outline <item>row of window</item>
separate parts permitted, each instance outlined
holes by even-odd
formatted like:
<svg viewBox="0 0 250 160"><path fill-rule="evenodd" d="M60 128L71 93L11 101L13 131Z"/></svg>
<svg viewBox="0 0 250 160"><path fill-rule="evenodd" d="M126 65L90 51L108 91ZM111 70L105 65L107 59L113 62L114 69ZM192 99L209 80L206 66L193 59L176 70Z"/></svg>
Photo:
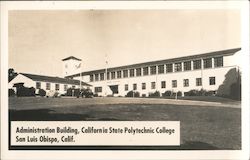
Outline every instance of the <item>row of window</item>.
<svg viewBox="0 0 250 160"><path fill-rule="evenodd" d="M48 83L47 81L46 86L46 90L51 90L51 83ZM41 89L41 82L36 82L36 89ZM55 84L55 89L56 91L60 90L60 84ZM64 84L64 91L67 91L68 87L68 85L66 84ZM75 88L74 84L72 87L73 88Z"/></svg>
<svg viewBox="0 0 250 160"><path fill-rule="evenodd" d="M215 85L216 79L215 81L215 77L209 77L209 85ZM202 86L202 78L196 78L196 86ZM189 79L183 79L183 86L185 87L189 87ZM172 80L172 88L177 88L177 80ZM164 88L166 88L166 81L161 81L161 86L162 90ZM151 89L156 89L156 82L151 82ZM146 83L142 83L141 88L142 86L142 90L145 90L146 88ZM129 85L127 84L125 84L125 91L128 91L129 89ZM135 84L137 83L133 84L133 90L137 90L137 84Z"/></svg>
<svg viewBox="0 0 250 160"><path fill-rule="evenodd" d="M107 80L114 79L133 77L138 76L136 77L144 75L145 76L151 74L149 75L162 74L172 72L188 71L192 69L192 62L193 64L193 70L197 70L202 68L202 61L200 58L199 60L187 61L183 62L173 63L162 65L146 67L133 69L124 70L109 72L107 74ZM96 74L90 75L90 80L91 82L96 81L100 81L105 80L105 74L103 73L99 73L101 74ZM215 57L214 60L214 67L222 67L223 65L223 57ZM205 58L207 59L203 59L203 68L212 68L212 58Z"/></svg>

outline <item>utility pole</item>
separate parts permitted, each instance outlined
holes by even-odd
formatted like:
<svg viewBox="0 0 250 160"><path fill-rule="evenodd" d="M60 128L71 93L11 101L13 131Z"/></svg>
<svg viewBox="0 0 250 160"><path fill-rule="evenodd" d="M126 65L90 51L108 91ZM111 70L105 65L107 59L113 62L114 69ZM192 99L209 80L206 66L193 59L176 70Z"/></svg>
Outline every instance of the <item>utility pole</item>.
<svg viewBox="0 0 250 160"><path fill-rule="evenodd" d="M105 54L105 84L106 82L105 87L105 96L107 96L107 89L108 85L107 83L108 77L108 73L107 75L108 71L107 73L108 63L108 61L107 54Z"/></svg>

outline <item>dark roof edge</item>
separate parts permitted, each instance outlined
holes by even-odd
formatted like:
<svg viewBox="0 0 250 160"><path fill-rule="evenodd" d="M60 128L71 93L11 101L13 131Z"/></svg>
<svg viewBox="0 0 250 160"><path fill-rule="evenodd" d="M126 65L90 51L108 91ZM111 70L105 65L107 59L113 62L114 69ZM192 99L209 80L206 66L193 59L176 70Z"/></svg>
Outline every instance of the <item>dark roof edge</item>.
<svg viewBox="0 0 250 160"><path fill-rule="evenodd" d="M59 77L47 76L34 74L24 73L17 73L20 74L30 79L35 81L38 80L36 81L41 81L53 83L63 83L68 84L72 84L76 85L74 83L75 81L79 81L80 80L70 79ZM33 76L47 78L53 78L58 79L56 80L52 81L47 79L48 80L45 80L37 78L37 80L35 77L35 80L28 76ZM93 86L85 82L81 81L82 84L88 86ZM57 81L59 78L61 80L65 80L70 82L65 82L67 83L63 82Z"/></svg>
<svg viewBox="0 0 250 160"><path fill-rule="evenodd" d="M67 57L61 60L63 61L67 60L72 59L80 61L82 60L73 56L68 56L70 57Z"/></svg>
<svg viewBox="0 0 250 160"><path fill-rule="evenodd" d="M224 50L209 52L201 54L192 55L180 57L167 59L161 60L152 61L140 63L132 64L133 65L128 65L113 67L108 68L108 71L112 71L117 69L121 69L125 67L130 68L132 68L141 65L149 65L153 63L158 64L166 62L179 61L191 58L197 58L213 56L220 55L232 55L241 50L241 47L237 47L239 48L236 48ZM81 74L84 75L89 75L90 73L105 72L105 69L96 69L98 70L94 70L83 72ZM79 72L78 74L70 75L71 76L66 76L66 78L70 78L80 76L80 74Z"/></svg>

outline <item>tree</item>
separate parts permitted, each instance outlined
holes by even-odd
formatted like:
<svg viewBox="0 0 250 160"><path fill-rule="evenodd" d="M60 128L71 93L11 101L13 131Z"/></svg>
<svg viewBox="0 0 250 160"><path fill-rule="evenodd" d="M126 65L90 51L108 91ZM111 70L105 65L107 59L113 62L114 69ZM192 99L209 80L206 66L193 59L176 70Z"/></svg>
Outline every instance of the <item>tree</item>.
<svg viewBox="0 0 250 160"><path fill-rule="evenodd" d="M19 74L15 72L13 68L9 68L8 71L8 82L9 82L13 79Z"/></svg>

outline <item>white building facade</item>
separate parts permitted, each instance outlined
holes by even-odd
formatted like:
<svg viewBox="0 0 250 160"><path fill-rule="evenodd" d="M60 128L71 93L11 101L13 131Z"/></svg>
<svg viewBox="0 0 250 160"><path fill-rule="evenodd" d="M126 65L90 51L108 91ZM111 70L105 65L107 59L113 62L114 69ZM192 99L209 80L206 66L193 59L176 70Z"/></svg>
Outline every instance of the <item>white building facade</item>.
<svg viewBox="0 0 250 160"><path fill-rule="evenodd" d="M108 68L97 70L82 72L75 74L75 72L69 73L68 65L65 69L66 64L70 62L74 68L78 63L77 58L69 58L63 60L64 72L65 78L82 80L87 83L93 86L92 91L100 96L106 96L110 95L117 96L125 96L130 91L136 91L140 93L140 96L144 97L156 91L163 93L166 91L178 92L179 91L183 93L193 90L200 90L202 89L216 93L218 89L225 81L225 79L230 70L234 70L237 77L237 73L239 70L238 58L240 53L241 48L235 48L233 49L225 50L189 56L162 60L142 63L131 65Z"/></svg>
<svg viewBox="0 0 250 160"><path fill-rule="evenodd" d="M14 79L9 82L8 87L9 89L13 89L16 91L15 83L16 84L24 83L23 84L23 86L29 88L33 87L36 89L36 93L38 93L38 90L41 89L45 90L47 92L53 91L61 94L65 94L66 93L68 88L74 88L76 89L80 87L80 82L79 80L75 80L57 77L46 76L42 75L29 74L25 73L19 73ZM83 82L82 81L81 88L88 88L92 87L90 85Z"/></svg>

